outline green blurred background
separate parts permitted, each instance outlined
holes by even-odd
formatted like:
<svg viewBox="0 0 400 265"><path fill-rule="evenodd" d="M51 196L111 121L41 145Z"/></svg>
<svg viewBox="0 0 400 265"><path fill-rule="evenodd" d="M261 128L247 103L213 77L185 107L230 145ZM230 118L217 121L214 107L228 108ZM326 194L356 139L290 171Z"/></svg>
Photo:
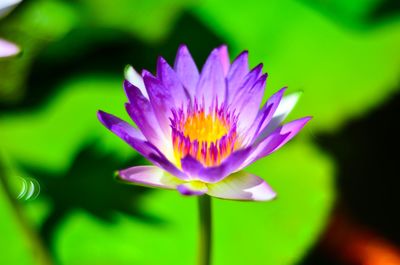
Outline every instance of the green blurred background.
<svg viewBox="0 0 400 265"><path fill-rule="evenodd" d="M184 198L176 192L149 189L116 183L113 179L114 170L147 162L125 144L101 126L96 117L96 110L102 109L128 119L124 112L123 69L126 64L154 71L157 56L162 55L172 64L179 43L186 43L199 67L213 48L226 42L232 59L244 49L249 50L251 66L263 61L265 71L269 73L266 96L287 85L290 91L304 90L304 94L289 120L308 115L315 117L298 137L278 152L249 167L248 171L263 177L279 193L277 201L263 203L250 203L214 200L215 238L213 264L267 264L272 265L301 264L400 264L396 263L358 263L344 254L343 246L352 247L353 241L368 245L377 237L387 245L377 256L399 255L400 235L398 159L398 133L400 58L400 6L397 0L280 0L273 1L156 0L32 0L23 2L12 13L0 22L0 35L19 44L24 50L19 57L0 61L0 254L0 264L38 265L43 264L138 264L149 265L174 264L179 265L196 264L197 217L196 198ZM348 234L355 235L345 242L335 236L345 225L337 225L337 219L353 221ZM373 236L367 240L357 233L360 229ZM27 193L22 190L28 184Z"/></svg>

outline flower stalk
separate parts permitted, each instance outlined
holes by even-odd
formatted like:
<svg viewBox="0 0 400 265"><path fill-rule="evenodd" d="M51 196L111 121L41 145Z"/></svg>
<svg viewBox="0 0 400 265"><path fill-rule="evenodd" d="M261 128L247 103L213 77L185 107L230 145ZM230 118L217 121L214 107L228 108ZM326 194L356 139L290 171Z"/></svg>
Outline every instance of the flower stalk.
<svg viewBox="0 0 400 265"><path fill-rule="evenodd" d="M198 265L211 265L212 238L212 210L211 197L207 195L198 197L199 217L199 248Z"/></svg>

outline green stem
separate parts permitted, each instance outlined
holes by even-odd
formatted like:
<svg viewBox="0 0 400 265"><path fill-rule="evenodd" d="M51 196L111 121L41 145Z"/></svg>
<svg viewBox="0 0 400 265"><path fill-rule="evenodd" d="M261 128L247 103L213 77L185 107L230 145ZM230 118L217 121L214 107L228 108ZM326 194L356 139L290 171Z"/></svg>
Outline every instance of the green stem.
<svg viewBox="0 0 400 265"><path fill-rule="evenodd" d="M203 195L198 197L199 217L199 250L198 265L210 265L211 263L212 235L212 224L211 201L211 197L207 195Z"/></svg>

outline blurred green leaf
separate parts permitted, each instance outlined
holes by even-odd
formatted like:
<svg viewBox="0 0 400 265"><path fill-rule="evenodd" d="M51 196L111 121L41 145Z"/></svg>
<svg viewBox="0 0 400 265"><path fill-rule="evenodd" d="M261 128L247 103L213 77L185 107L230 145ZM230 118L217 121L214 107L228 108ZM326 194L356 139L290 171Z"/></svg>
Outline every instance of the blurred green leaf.
<svg viewBox="0 0 400 265"><path fill-rule="evenodd" d="M345 121L362 113L386 99L394 90L399 81L400 63L400 54L397 49L400 45L400 20L394 20L364 31L351 31L341 25L336 24L328 18L301 2L292 0L274 1L217 1L205 0L203 4L194 10L198 17L213 30L226 39L236 53L243 49L249 49L252 63L264 62L266 70L269 74L268 95L287 84L292 92L300 89L305 91L299 106L291 117L308 115L312 115L316 118L310 123L310 127L327 130L336 128ZM367 5L369 0L362 3Z"/></svg>
<svg viewBox="0 0 400 265"><path fill-rule="evenodd" d="M133 0L119 0L109 1L87 0L76 0L84 22L92 25L96 25L100 27L111 27L129 32L147 41L154 41L164 37L170 32L175 21L183 8L197 2L197 0L153 0L149 1Z"/></svg>
<svg viewBox="0 0 400 265"><path fill-rule="evenodd" d="M100 109L106 110L127 119L127 115L124 110L123 104L125 96L122 87L122 79L111 77L94 75L69 81L60 87L57 95L52 96L52 101L47 103L40 109L8 114L0 118L0 147L5 150L7 155L18 161L22 161L45 169L65 172L69 168L78 150L89 141L98 140L96 144L105 148L109 151L113 150L120 159L125 158L134 151L107 131L98 121L96 112Z"/></svg>

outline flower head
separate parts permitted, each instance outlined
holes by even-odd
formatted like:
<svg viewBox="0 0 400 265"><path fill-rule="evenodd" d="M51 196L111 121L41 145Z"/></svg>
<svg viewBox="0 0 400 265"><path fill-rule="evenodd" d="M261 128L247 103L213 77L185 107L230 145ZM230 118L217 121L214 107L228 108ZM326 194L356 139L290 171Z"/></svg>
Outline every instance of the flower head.
<svg viewBox="0 0 400 265"><path fill-rule="evenodd" d="M119 177L123 180L141 185L171 189L176 189L183 195L208 195L225 199L244 200L271 200L277 195L262 178L242 171L245 167L277 150L297 134L311 118L306 117L281 125L298 100L299 92L283 97L285 89L279 90L260 108L268 74L263 74L261 64L250 70L248 66L248 51L243 52L230 64L226 46L218 47L211 52L200 74L186 46L182 45L178 51L173 69L161 56L157 63L157 72L155 76L145 70L139 75L130 65L125 72L124 88L129 101L124 107L139 129L112 115L102 111L97 112L99 119L105 126L154 164L154 166L137 166L119 171Z"/></svg>
<svg viewBox="0 0 400 265"><path fill-rule="evenodd" d="M0 58L13 56L19 53L20 52L20 48L15 44L0 38ZM1 0L0 3L0 19L8 14L15 6L19 4L22 0Z"/></svg>

